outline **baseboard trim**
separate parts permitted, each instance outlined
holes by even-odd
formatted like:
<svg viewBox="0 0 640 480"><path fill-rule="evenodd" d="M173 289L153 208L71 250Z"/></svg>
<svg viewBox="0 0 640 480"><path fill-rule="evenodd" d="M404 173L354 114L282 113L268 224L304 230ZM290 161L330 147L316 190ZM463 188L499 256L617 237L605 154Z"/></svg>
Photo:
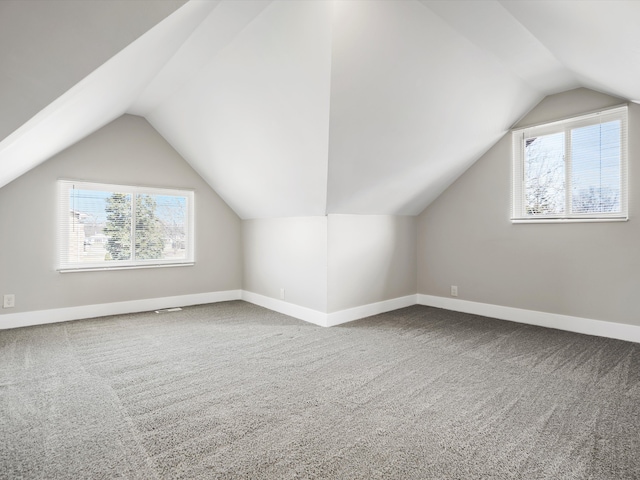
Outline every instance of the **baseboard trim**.
<svg viewBox="0 0 640 480"><path fill-rule="evenodd" d="M327 314L326 326L334 326L383 313L414 305L417 303L417 296L414 294L401 297L347 309Z"/></svg>
<svg viewBox="0 0 640 480"><path fill-rule="evenodd" d="M227 291L212 292L166 297L90 305L44 310L14 313L0 315L0 329L6 329L45 324L113 315L142 312L168 308L220 302L241 299L241 290L231 290Z"/></svg>
<svg viewBox="0 0 640 480"><path fill-rule="evenodd" d="M229 290L231 291L213 292L119 302L15 313L0 315L0 329L8 329L114 315L150 311L167 308L220 302L240 299L263 307L313 324L325 327L333 326L412 305L416 304L416 295L411 295L335 312L329 314L305 307L244 290Z"/></svg>
<svg viewBox="0 0 640 480"><path fill-rule="evenodd" d="M169 308L236 300L243 300L298 319L324 327L330 327L417 304L490 317L520 323L640 343L640 326L523 309L450 298L421 294L405 296L330 313L322 312L244 290L231 290L227 291L212 292L110 303L6 314L0 315L0 330L106 316L140 312Z"/></svg>
<svg viewBox="0 0 640 480"><path fill-rule="evenodd" d="M417 304L455 311L479 315L526 324L569 331L573 332L628 341L640 343L640 326L626 324L551 313L476 302L452 298L417 294Z"/></svg>
<svg viewBox="0 0 640 480"><path fill-rule="evenodd" d="M415 294L343 310L331 313L326 313L251 292L242 291L242 299L246 301L283 314L324 327L330 327L378 314L417 304L416 303L417 299Z"/></svg>
<svg viewBox="0 0 640 480"><path fill-rule="evenodd" d="M319 311L262 295L244 290L242 292L242 300L301 320L321 326L327 326L326 319L327 314Z"/></svg>

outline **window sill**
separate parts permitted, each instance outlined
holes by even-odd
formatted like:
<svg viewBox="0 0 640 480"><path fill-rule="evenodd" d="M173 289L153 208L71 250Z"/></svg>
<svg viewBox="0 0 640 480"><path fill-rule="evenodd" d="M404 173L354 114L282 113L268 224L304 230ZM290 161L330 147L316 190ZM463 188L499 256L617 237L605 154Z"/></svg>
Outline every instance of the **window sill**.
<svg viewBox="0 0 640 480"><path fill-rule="evenodd" d="M628 221L628 217L608 217L606 218L533 218L529 219L519 218L512 218L511 221L514 224L548 223L552 224L577 223L588 223L611 222L624 222Z"/></svg>
<svg viewBox="0 0 640 480"><path fill-rule="evenodd" d="M142 265L132 265L120 266L100 267L74 268L59 268L56 270L60 273L92 272L99 271L127 270L138 269L162 268L169 267L178 267L193 266L196 264L193 262L186 262L184 263L170 263L164 264Z"/></svg>

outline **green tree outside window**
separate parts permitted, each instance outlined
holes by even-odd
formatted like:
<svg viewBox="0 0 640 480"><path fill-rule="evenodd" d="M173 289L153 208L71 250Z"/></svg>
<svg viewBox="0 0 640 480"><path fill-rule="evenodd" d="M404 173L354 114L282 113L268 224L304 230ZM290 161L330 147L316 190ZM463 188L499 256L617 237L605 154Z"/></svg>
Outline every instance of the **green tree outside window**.
<svg viewBox="0 0 640 480"><path fill-rule="evenodd" d="M107 252L105 260L131 260L131 225L132 221L131 208L132 194L114 193L106 199L105 211L107 216L104 232L108 239L106 245ZM161 259L164 248L164 238L162 225L157 215L157 205L153 196L139 193L136 197L135 226L135 253L136 259Z"/></svg>

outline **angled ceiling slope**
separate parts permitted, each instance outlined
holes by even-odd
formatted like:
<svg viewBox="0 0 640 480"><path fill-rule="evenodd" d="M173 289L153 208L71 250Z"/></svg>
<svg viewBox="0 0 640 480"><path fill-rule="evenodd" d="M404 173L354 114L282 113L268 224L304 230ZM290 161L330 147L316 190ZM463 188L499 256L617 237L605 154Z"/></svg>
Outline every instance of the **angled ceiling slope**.
<svg viewBox="0 0 640 480"><path fill-rule="evenodd" d="M217 2L189 2L131 43L41 110L24 124L0 142L0 187L123 114L180 46ZM58 68L65 71L67 63L82 64L77 55L70 55L67 62L62 60ZM48 40L43 37L39 43L45 44ZM89 3L95 2L74 2L74 5ZM111 2L95 1L99 5ZM56 0L49 3L57 4Z"/></svg>
<svg viewBox="0 0 640 480"><path fill-rule="evenodd" d="M409 0L357 1L190 1L136 40L0 142L0 186L125 112L145 116L242 218L323 215L327 213L384 214L418 214L545 95L583 86L628 99L640 99L640 30L634 28L640 16L640 2L586 1ZM55 70L40 57L30 71L41 72L51 83L29 86L47 100L64 82L58 84ZM91 49L57 68L67 80L87 68L86 59L103 61L111 50L94 55ZM64 7L57 16L68 15L69 0L46 2ZM32 18L23 11L13 21L29 24ZM86 35L89 43L117 45ZM122 9L133 8L143 2L122 2ZM148 21L157 22L164 13L155 11ZM21 46L11 51L16 58L25 54ZM93 1L98 12L107 2ZM11 91L14 85L3 79L5 90ZM114 35L121 42L129 41L127 35ZM0 117L0 127L11 123Z"/></svg>
<svg viewBox="0 0 640 480"><path fill-rule="evenodd" d="M186 2L186 0L165 0L160 2L153 0L113 0L108 2L71 0L1 0L0 5L0 104L0 140L2 140L50 103Z"/></svg>
<svg viewBox="0 0 640 480"><path fill-rule="evenodd" d="M331 54L331 24L332 2L284 2L271 2L223 48L212 50L194 45L201 53L202 66L192 78L161 101L147 116L150 122L188 161L241 218L325 215L326 207ZM237 4L229 2L229 9L238 10ZM197 32L204 43L207 34Z"/></svg>

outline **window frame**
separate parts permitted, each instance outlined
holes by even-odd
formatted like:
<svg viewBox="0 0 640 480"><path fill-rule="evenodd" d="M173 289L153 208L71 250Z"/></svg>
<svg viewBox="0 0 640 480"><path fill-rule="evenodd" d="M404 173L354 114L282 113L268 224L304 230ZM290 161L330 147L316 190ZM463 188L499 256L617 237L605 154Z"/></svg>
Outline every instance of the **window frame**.
<svg viewBox="0 0 640 480"><path fill-rule="evenodd" d="M57 179L57 202L58 208L56 224L57 241L56 260L56 270L61 273L151 268L166 267L193 266L195 262L195 193L194 189L154 187L135 185L126 185L63 179ZM131 203L132 213L131 247L133 260L115 260L108 262L81 263L65 261L65 256L69 250L69 233L67 227L68 217L72 207L69 200L70 192L74 187L78 189L106 192L130 194L133 200ZM178 196L186 198L186 227L185 258L175 259L135 259L135 199L138 194Z"/></svg>
<svg viewBox="0 0 640 480"><path fill-rule="evenodd" d="M561 120L512 129L512 168L511 223L562 223L628 221L628 178L627 174L628 156L628 108L625 104L604 110L571 117ZM616 120L620 121L620 212L580 213L571 213L571 170L573 161L571 147L571 130ZM525 211L526 207L525 194L526 190L525 179L525 149L526 139L536 136L549 135L564 132L565 152L565 166L564 170L565 178L565 212L561 214L527 215Z"/></svg>

